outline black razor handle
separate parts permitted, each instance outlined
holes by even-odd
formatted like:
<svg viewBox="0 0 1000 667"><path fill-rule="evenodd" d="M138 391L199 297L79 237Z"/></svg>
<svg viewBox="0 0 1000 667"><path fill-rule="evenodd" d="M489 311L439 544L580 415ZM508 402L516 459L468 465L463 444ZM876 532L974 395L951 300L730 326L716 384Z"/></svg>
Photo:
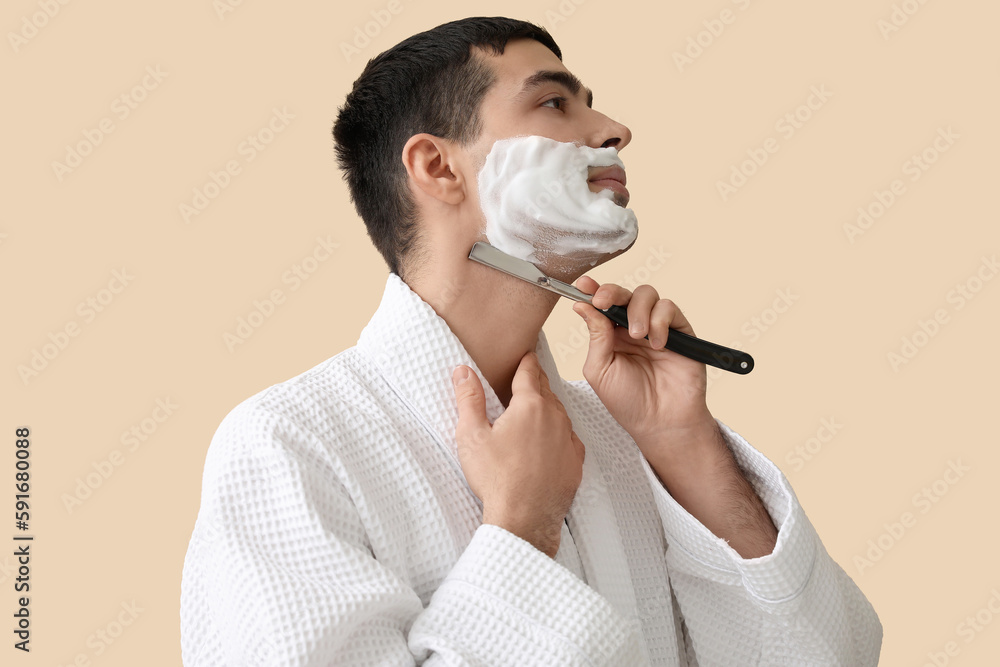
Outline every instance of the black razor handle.
<svg viewBox="0 0 1000 667"><path fill-rule="evenodd" d="M670 328L665 348L680 354L696 361L738 374L748 374L754 368L754 360L749 354L695 337ZM596 309L621 327L628 328L627 308L617 305L613 305L606 310Z"/></svg>

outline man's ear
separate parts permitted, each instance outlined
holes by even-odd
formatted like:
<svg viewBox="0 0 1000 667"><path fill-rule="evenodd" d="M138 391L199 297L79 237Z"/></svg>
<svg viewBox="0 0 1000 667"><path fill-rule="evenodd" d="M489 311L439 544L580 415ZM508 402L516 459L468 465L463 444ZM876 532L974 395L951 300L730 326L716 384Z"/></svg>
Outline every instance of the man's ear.
<svg viewBox="0 0 1000 667"><path fill-rule="evenodd" d="M465 197L465 182L456 159L454 143L424 132L411 136L404 146L401 157L409 177L415 186L430 196L448 204L459 204Z"/></svg>

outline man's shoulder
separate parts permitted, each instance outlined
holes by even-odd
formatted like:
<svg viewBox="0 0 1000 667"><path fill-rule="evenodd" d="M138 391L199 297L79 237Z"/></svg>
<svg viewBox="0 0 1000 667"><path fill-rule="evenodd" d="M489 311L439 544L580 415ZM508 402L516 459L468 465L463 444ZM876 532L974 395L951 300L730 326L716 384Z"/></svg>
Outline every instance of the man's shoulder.
<svg viewBox="0 0 1000 667"><path fill-rule="evenodd" d="M268 387L245 399L241 405L245 403L259 409L271 411L278 414L298 414L318 404L330 402L349 401L364 391L368 383L362 360L355 346L346 349L301 373Z"/></svg>
<svg viewBox="0 0 1000 667"><path fill-rule="evenodd" d="M370 403L375 390L364 359L357 352L357 347L350 347L299 374L272 385L244 399L228 412L222 420L212 441L212 448L259 447L265 443L286 440L324 442L334 436L348 431L366 415L372 415L364 404Z"/></svg>

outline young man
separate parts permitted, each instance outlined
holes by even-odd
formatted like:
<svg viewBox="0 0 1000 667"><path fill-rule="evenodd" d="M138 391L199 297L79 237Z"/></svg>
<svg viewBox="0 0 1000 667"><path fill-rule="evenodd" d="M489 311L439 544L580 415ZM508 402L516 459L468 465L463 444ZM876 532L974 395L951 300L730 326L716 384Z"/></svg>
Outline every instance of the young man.
<svg viewBox="0 0 1000 667"><path fill-rule="evenodd" d="M541 269L594 295L594 306L626 305L633 331L617 327L586 303L573 306L591 330L583 381L562 381L541 328L559 297L467 259L473 242L484 239L476 176L496 140L533 134L582 146L626 148L631 132L592 108L592 95L563 65L559 48L542 28L509 19L470 18L416 35L368 62L333 127L337 152L356 207L390 271L380 306L355 345L318 366L245 400L222 421L207 454L201 508L184 565L181 618L183 659L186 665L426 664L449 665L876 665L883 631L871 604L830 557L779 469L707 410L705 366L663 348L670 328L695 334L679 308L647 284L630 291L583 277L584 270L619 254L551 259ZM588 173L590 190L611 189L619 206L628 204L623 175L596 168Z"/></svg>

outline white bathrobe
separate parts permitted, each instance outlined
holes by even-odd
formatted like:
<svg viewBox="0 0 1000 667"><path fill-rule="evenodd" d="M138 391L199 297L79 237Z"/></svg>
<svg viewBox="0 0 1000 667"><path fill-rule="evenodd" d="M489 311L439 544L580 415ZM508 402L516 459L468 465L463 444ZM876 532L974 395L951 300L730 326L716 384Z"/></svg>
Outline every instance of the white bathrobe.
<svg viewBox="0 0 1000 667"><path fill-rule="evenodd" d="M389 275L381 304L355 345L300 375L247 398L223 419L207 452L200 510L184 563L181 597L181 651L186 666L369 665L537 665L858 666L877 665L883 629L871 605L845 572L829 556L780 470L721 421L721 429L779 531L773 554L746 560L688 513L665 490L629 435L610 415L586 382L561 380L543 333L536 343L539 360L586 449L582 482L566 520L555 560L499 526L481 524L482 505L469 488L459 464L454 436L458 413L450 375L458 363L475 368L485 388L487 416L492 423L505 409L444 320L394 273Z"/></svg>

